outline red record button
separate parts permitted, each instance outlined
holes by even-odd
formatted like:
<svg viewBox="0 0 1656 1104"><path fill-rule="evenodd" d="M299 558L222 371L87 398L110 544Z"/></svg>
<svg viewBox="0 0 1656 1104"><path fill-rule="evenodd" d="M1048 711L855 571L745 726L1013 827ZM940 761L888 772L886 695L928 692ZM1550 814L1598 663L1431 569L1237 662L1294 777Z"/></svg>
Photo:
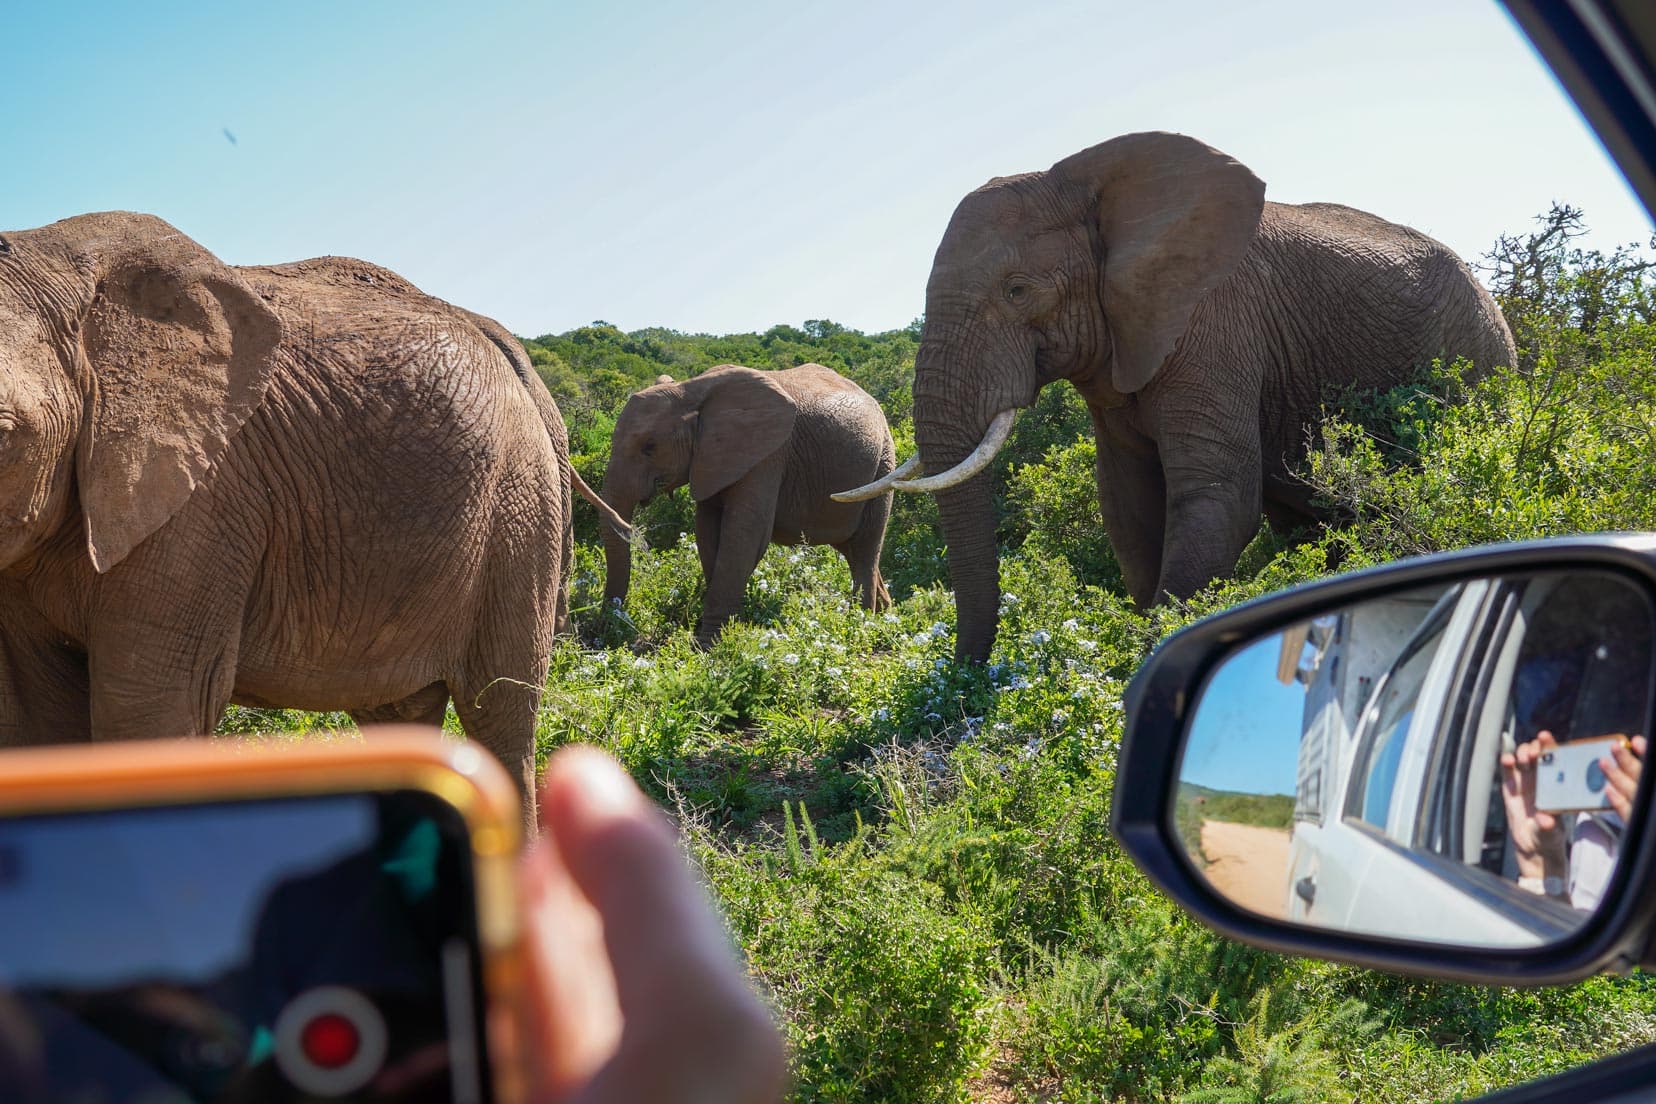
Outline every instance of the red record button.
<svg viewBox="0 0 1656 1104"><path fill-rule="evenodd" d="M274 1058L279 1068L291 1084L309 1094L326 1097L346 1096L366 1086L385 1062L388 1040L384 1020L372 1003L361 994L345 987L325 986L306 991L290 1001L277 1018L274 1027Z"/></svg>
<svg viewBox="0 0 1656 1104"><path fill-rule="evenodd" d="M358 1053L361 1040L356 1026L344 1016L337 1013L325 1012L304 1025L300 1033L300 1045L305 1057L317 1066L327 1069L336 1069L347 1065Z"/></svg>

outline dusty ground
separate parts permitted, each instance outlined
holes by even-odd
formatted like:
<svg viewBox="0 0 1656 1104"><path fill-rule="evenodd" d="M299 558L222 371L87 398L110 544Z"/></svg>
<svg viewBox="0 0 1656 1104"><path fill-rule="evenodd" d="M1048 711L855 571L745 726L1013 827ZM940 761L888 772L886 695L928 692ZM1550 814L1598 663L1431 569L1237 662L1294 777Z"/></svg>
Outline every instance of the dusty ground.
<svg viewBox="0 0 1656 1104"><path fill-rule="evenodd" d="M1205 873L1216 889L1233 902L1268 917L1285 918L1288 876L1289 830L1208 820L1203 822L1201 830L1201 847L1209 862Z"/></svg>

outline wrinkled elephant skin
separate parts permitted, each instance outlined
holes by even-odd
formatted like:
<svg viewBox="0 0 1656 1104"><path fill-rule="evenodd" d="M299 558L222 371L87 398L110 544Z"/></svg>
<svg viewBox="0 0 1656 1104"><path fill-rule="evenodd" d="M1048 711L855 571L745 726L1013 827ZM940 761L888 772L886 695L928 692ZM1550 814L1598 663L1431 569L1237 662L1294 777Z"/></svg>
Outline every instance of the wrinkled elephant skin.
<svg viewBox="0 0 1656 1104"><path fill-rule="evenodd" d="M890 491L867 502L833 502L831 493L869 482L893 470L894 447L879 403L850 381L822 365L808 364L767 373L736 365L721 365L683 383L665 378L629 397L617 421L601 495L624 518L655 493L687 485L696 503L696 540L707 588L696 639L705 646L740 609L746 584L769 544L830 544L848 560L855 590L866 607L874 609L887 600L877 567L890 507ZM624 600L630 583L630 547L613 534L606 534L606 603Z"/></svg>
<svg viewBox="0 0 1656 1104"><path fill-rule="evenodd" d="M440 721L451 694L465 731L496 753L532 792L534 719L554 634L566 612L571 542L567 437L558 411L515 340L500 325L427 296L389 270L333 256L274 267L230 267L155 217L107 212L0 236L0 744L181 736L210 732L228 703L356 712L360 718Z"/></svg>
<svg viewBox="0 0 1656 1104"><path fill-rule="evenodd" d="M1103 524L1131 595L1141 605L1188 595L1231 570L1265 514L1281 527L1313 520L1309 489L1291 475L1324 404L1340 388L1394 387L1438 359L1467 358L1479 371L1514 362L1513 338L1497 306L1463 262L1443 245L1407 227L1341 205L1267 203L1262 182L1237 161L1193 139L1163 132L1121 136L1060 161L1049 170L993 180L963 199L945 232L930 277L914 385L916 443L938 500L957 605L957 656L985 660L994 641L999 592L990 478L967 461L998 414L1031 405L1040 386L1066 378L1087 401L1097 443L1097 481Z"/></svg>

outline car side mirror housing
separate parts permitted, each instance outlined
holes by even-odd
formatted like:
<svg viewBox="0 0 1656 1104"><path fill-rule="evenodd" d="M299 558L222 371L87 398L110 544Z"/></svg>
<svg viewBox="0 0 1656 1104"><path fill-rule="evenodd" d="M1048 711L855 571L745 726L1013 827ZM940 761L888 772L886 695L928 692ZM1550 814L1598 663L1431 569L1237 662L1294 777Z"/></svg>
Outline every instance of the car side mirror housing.
<svg viewBox="0 0 1656 1104"><path fill-rule="evenodd" d="M1112 818L1114 831L1139 868L1192 914L1226 936L1269 949L1406 973L1488 984L1553 984L1645 962L1656 904L1647 758L1656 684L1656 534L1573 537L1481 548L1398 562L1270 595L1200 621L1163 641L1128 688Z"/></svg>

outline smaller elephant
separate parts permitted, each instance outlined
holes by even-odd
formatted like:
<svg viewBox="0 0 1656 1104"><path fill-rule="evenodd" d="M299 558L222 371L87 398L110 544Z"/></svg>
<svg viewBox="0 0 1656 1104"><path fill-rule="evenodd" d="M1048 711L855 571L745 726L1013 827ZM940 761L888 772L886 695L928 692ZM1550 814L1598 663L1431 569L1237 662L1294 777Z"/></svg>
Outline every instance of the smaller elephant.
<svg viewBox="0 0 1656 1104"><path fill-rule="evenodd" d="M724 364L682 383L667 377L629 397L617 420L601 495L625 521L652 495L688 484L696 505L696 540L707 588L696 640L705 647L740 608L747 582L769 544L830 544L846 558L861 604L872 610L890 601L877 568L891 504L891 492L850 505L831 500L831 492L888 475L894 467L894 445L880 405L857 385L814 362L774 372ZM624 600L630 583L630 547L622 535L606 532L606 605Z"/></svg>

